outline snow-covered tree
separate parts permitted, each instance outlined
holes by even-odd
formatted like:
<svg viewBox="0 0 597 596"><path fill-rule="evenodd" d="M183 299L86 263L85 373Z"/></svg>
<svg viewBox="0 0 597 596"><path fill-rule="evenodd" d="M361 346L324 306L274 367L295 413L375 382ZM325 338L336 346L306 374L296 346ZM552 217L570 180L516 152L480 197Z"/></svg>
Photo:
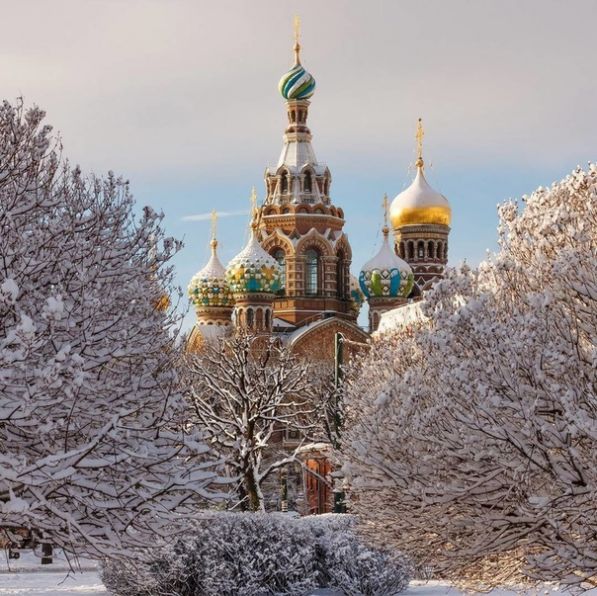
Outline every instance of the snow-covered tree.
<svg viewBox="0 0 597 596"><path fill-rule="evenodd" d="M429 321L379 338L371 354L362 361L349 389L349 429L346 441L347 469L353 476L354 509L362 515L364 526L373 539L396 546L423 566L430 565L439 573L478 588L516 579L555 580L578 587L597 585L597 301L597 168L592 164L587 171L577 170L562 181L523 198L523 207L509 201L500 207L500 250L474 271L465 266L452 273L428 294L424 308Z"/></svg>
<svg viewBox="0 0 597 596"><path fill-rule="evenodd" d="M230 475L238 479L237 494L241 508L256 511L265 511L263 485L274 472L296 461L298 453L305 442L321 434L321 419L323 411L319 386L313 367L280 344L279 339L240 333L216 343L208 343L200 353L190 355L188 360L189 380L189 398L195 413L194 422L204 430L207 440L224 459ZM292 450L284 449L283 438L288 431L296 431L301 438Z"/></svg>
<svg viewBox="0 0 597 596"><path fill-rule="evenodd" d="M211 498L215 459L195 432L186 432L187 406L178 389L176 370L178 356L172 315L164 311L164 292L170 285L172 271L167 262L180 245L164 236L159 224L162 217L148 207L136 218L127 183L111 174L104 178L86 177L61 159L49 126L43 124L44 113L37 108L25 109L21 100L14 106L5 101L0 108L0 527L7 533L23 527L70 551L110 554L147 541L146 533L159 532L162 523L170 523L171 512L182 513Z"/></svg>

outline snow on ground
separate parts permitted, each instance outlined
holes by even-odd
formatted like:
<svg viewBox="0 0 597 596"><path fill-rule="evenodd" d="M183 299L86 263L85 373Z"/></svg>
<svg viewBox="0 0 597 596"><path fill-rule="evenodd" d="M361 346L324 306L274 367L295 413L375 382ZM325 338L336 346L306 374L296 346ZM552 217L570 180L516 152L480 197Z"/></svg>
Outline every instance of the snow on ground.
<svg viewBox="0 0 597 596"><path fill-rule="evenodd" d="M64 572L52 571L36 571L25 572L0 572L0 596L107 596L108 592L103 586L96 571L87 571L66 576ZM464 593L441 582L431 582L427 583L413 582L405 593L405 596L456 596ZM316 590L308 596L342 596L341 593L328 590ZM490 593L495 596L515 595L514 591L497 590ZM539 592L535 591L534 594L550 594L549 590ZM597 594L597 590L591 590L588 594Z"/></svg>
<svg viewBox="0 0 597 596"><path fill-rule="evenodd" d="M97 571L87 571L68 576L63 572L45 572L38 571L34 572L0 573L0 596L106 596L108 593L99 578Z"/></svg>
<svg viewBox="0 0 597 596"><path fill-rule="evenodd" d="M97 569L97 563L91 560L80 559L81 572L72 572L63 554L59 551L54 553L54 561L52 565L40 565L40 552L23 551L19 560L9 560L0 554L0 596L107 596L108 592L101 582ZM412 581L404 596L457 596L464 593L447 584L440 582L425 582ZM312 592L307 596L344 596L339 592L321 589ZM491 591L492 596L514 595L515 591L503 590ZM546 589L532 592L547 595L556 591ZM597 589L584 593L597 596Z"/></svg>

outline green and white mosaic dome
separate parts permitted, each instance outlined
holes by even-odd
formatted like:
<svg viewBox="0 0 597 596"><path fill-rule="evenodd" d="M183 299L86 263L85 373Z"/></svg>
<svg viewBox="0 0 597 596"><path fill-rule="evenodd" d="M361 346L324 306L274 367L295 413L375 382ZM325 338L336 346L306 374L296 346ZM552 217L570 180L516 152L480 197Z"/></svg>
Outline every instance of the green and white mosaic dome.
<svg viewBox="0 0 597 596"><path fill-rule="evenodd" d="M281 270L278 262L263 249L252 232L249 242L243 250L230 261L226 270L226 278L232 294L261 293L277 293L281 288Z"/></svg>
<svg viewBox="0 0 597 596"><path fill-rule="evenodd" d="M219 259L216 253L216 244L212 244L212 254L206 266L193 276L188 287L188 294L192 302L196 308L233 306L234 301L233 296L226 278L226 271Z"/></svg>

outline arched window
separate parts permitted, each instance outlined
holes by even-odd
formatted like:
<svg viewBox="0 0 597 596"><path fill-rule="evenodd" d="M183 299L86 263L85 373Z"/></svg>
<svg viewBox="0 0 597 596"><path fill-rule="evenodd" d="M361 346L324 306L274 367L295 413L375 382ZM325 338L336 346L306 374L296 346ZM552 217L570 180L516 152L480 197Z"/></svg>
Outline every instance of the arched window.
<svg viewBox="0 0 597 596"><path fill-rule="evenodd" d="M312 191L312 175L310 171L307 171L304 176L304 192L307 193L311 193Z"/></svg>
<svg viewBox="0 0 597 596"><path fill-rule="evenodd" d="M425 246L423 241L419 241L417 245L417 258L421 259L425 257Z"/></svg>
<svg viewBox="0 0 597 596"><path fill-rule="evenodd" d="M324 184L324 194L326 197L329 196L329 190L330 182L328 178L326 178Z"/></svg>
<svg viewBox="0 0 597 596"><path fill-rule="evenodd" d="M269 309L266 309L265 314L265 330L268 331L271 329L271 314Z"/></svg>
<svg viewBox="0 0 597 596"><path fill-rule="evenodd" d="M259 330L263 330L263 312L262 308L258 308L256 312L256 329Z"/></svg>
<svg viewBox="0 0 597 596"><path fill-rule="evenodd" d="M443 256L443 252L442 248L443 248L442 242L438 242L437 247L436 257L437 259L441 259Z"/></svg>
<svg viewBox="0 0 597 596"><path fill-rule="evenodd" d="M278 262L281 270L281 274L280 285L281 290L285 290L286 282L286 271L285 252L282 248L278 248L274 250L272 255L274 259Z"/></svg>
<svg viewBox="0 0 597 596"><path fill-rule="evenodd" d="M314 249L308 249L305 254L305 293L308 295L316 295L319 291L319 271L320 257L318 252Z"/></svg>
<svg viewBox="0 0 597 596"><path fill-rule="evenodd" d="M399 249L399 256L404 259L405 258L406 258L405 248L405 244L404 242L400 242Z"/></svg>
<svg viewBox="0 0 597 596"><path fill-rule="evenodd" d="M414 244L411 240L409 243L408 241L408 259L410 259L410 260L414 259Z"/></svg>
<svg viewBox="0 0 597 596"><path fill-rule="evenodd" d="M254 312L252 308L248 308L246 312L246 322L247 328L252 329L254 325Z"/></svg>
<svg viewBox="0 0 597 596"><path fill-rule="evenodd" d="M433 241L429 241L428 244L428 257L432 259L435 258L435 249Z"/></svg>
<svg viewBox="0 0 597 596"><path fill-rule="evenodd" d="M287 172L283 172L281 176L281 193L285 194L288 193L289 185L289 181Z"/></svg>
<svg viewBox="0 0 597 596"><path fill-rule="evenodd" d="M448 257L448 246L447 241L444 246L443 253L443 259L447 259Z"/></svg>

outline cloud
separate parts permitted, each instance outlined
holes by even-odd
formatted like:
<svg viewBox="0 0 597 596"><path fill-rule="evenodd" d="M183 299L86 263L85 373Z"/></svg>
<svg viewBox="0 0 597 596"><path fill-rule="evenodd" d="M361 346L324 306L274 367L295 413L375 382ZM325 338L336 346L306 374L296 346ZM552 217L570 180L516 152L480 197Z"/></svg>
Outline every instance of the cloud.
<svg viewBox="0 0 597 596"><path fill-rule="evenodd" d="M181 219L183 221L206 221L211 220L212 212L207 212L203 213L195 214L183 216ZM236 217L249 214L249 210L239 210L235 211L220 211L216 212L218 218L223 218Z"/></svg>

